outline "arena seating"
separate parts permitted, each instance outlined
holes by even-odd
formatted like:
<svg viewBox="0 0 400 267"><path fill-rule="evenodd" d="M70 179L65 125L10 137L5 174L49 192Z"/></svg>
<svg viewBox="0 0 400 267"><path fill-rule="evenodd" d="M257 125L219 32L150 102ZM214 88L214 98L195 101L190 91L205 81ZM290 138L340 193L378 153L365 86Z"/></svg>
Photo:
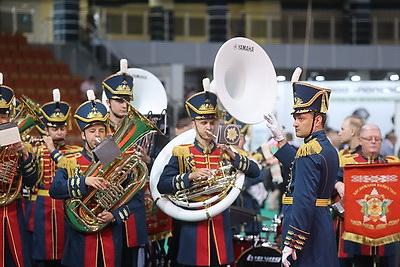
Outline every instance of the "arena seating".
<svg viewBox="0 0 400 267"><path fill-rule="evenodd" d="M44 46L28 44L25 36L18 34L14 35L4 32L0 34L0 72L3 73L3 84L11 87L14 91L17 98L23 95L27 96L40 105L52 101L52 89L59 88L61 92L61 100L70 103L73 113L80 104L80 85L83 80L80 76L70 74L68 65L64 62L59 61L55 59L50 49ZM74 122L72 134L74 140L79 134Z"/></svg>

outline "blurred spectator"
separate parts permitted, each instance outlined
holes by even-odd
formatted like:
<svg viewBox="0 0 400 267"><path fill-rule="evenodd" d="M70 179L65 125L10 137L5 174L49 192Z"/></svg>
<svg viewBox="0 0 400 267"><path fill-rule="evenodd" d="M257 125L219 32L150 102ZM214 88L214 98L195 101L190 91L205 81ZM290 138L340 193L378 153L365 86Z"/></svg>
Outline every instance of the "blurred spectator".
<svg viewBox="0 0 400 267"><path fill-rule="evenodd" d="M386 156L390 156L388 155L394 156L395 154L395 150L394 152L395 146L395 144L397 140L397 136L396 135L393 131L386 134L385 138L382 142L380 152L381 155Z"/></svg>
<svg viewBox="0 0 400 267"><path fill-rule="evenodd" d="M186 131L192 129L192 122L190 118L189 117L186 117L179 119L175 126L175 135L177 136Z"/></svg>
<svg viewBox="0 0 400 267"><path fill-rule="evenodd" d="M338 151L341 144L339 133L339 132L329 127L326 127L325 130L327 137L331 143L336 149Z"/></svg>
<svg viewBox="0 0 400 267"><path fill-rule="evenodd" d="M369 117L370 116L368 111L364 108L359 108L355 110L352 114L352 115L357 116L363 119L365 123L368 119Z"/></svg>
<svg viewBox="0 0 400 267"><path fill-rule="evenodd" d="M81 84L80 88L81 94L81 100L82 102L87 101L87 95L86 95L88 90L92 90L95 92L96 98L99 98L99 93L96 88L96 86L94 80L94 76L89 76L87 80L84 80Z"/></svg>

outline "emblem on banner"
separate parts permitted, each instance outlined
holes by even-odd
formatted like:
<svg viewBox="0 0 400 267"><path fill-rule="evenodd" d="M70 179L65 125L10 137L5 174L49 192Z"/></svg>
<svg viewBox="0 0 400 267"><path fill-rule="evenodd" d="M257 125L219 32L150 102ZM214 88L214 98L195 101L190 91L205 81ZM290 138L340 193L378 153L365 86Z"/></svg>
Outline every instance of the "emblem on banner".
<svg viewBox="0 0 400 267"><path fill-rule="evenodd" d="M389 211L388 206L394 201L385 198L384 194L379 194L376 188L373 189L370 195L365 195L364 199L357 200L357 202L362 208L361 210L364 215L363 223L373 220L371 221L375 222L380 221L386 223L387 219L386 215Z"/></svg>

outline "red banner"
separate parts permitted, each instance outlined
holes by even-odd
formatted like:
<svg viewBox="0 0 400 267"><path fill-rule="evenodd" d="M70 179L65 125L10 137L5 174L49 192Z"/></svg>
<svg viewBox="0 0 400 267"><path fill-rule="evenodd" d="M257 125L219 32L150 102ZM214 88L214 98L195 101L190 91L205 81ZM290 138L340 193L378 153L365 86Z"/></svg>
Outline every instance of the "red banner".
<svg viewBox="0 0 400 267"><path fill-rule="evenodd" d="M345 212L345 231L343 235L344 239L372 246L376 246L394 242L400 240L400 163L389 163L385 164L370 164L348 165L344 166L344 172L345 194L344 198Z"/></svg>

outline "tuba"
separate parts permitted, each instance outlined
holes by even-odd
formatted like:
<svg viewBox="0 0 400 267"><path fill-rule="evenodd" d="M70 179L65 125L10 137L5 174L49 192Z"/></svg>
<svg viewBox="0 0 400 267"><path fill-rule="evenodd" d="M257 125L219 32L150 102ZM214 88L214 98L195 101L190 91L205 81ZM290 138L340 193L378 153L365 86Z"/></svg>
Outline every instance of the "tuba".
<svg viewBox="0 0 400 267"><path fill-rule="evenodd" d="M0 206L4 206L12 202L18 197L22 187L22 178L18 171L18 165L19 153L11 146L5 146L0 148ZM17 123L19 132L23 137L23 134L28 132L36 125L42 123L38 116L36 114L30 107L22 97L20 100L19 111L17 115L11 118L11 121Z"/></svg>
<svg viewBox="0 0 400 267"><path fill-rule="evenodd" d="M134 77L134 87L135 89L134 98L131 103L139 112L147 117L150 121L161 129L163 123L164 135L166 132L166 124L167 116L166 112L167 106L167 95L164 87L160 80L152 73L146 70L138 68L128 68L127 72ZM154 138L156 133L152 133L144 136L138 143L147 155L151 155Z"/></svg>
<svg viewBox="0 0 400 267"><path fill-rule="evenodd" d="M134 99L131 103L140 113L145 115L150 121L163 130L163 134L165 134L167 117L166 113L167 105L167 97L165 89L160 80L152 73L146 70L138 68L128 68L127 72L133 76L135 80L134 89L135 87ZM147 229L150 243L171 236L172 222L172 218L161 211L154 202L149 189L149 183L148 180L143 188L145 204ZM157 143L161 137L156 132L146 135L137 142L143 148L143 152L150 156L154 155L155 148Z"/></svg>
<svg viewBox="0 0 400 267"><path fill-rule="evenodd" d="M82 232L98 232L109 224L100 224L97 219L97 215L105 210L112 211L129 201L144 185L148 177L148 170L146 164L134 154L126 153L137 141L145 135L153 132L160 131L149 120L138 112L135 108L128 104L128 111L121 124L113 136L113 138L118 147L123 153L104 167L100 162L93 162L82 175L87 176L100 176L106 179L109 183L107 189L99 190L92 188L89 189L88 193L80 198L73 198L69 199L64 202L64 210L67 218L75 229ZM127 177L132 177L131 181Z"/></svg>
<svg viewBox="0 0 400 267"><path fill-rule="evenodd" d="M238 37L229 40L220 47L215 58L213 73L214 79L211 83L211 90L216 93L224 109L237 119L247 124L255 124L263 121L264 114L270 113L274 107L277 95L277 83L275 70L271 61L261 46L247 38ZM157 204L164 212L178 220L187 221L195 221L206 220L217 215L230 207L242 190L244 179L244 173L226 172L229 166L222 166L217 171L219 178L211 178L216 181L211 187L210 184L196 185L187 192L178 192L174 195L161 195L157 189L157 185L163 169L171 157L173 147L181 144L194 142L195 130L189 130L173 139L159 154L154 163L150 175L150 187L151 193Z"/></svg>

